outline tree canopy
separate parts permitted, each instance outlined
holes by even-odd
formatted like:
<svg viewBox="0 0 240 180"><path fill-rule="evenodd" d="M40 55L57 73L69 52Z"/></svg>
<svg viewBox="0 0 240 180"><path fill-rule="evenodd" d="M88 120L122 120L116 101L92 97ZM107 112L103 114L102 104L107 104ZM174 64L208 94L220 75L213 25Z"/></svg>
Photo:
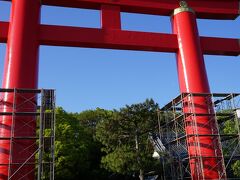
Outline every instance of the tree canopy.
<svg viewBox="0 0 240 180"><path fill-rule="evenodd" d="M99 148L97 143L94 142L92 135L92 133L85 129L81 124L77 118L76 114L67 113L61 108L56 108L56 124L55 157L56 170L55 173L56 179L72 180L79 179L105 179L105 171L102 169L100 170L99 162L101 157L99 157L100 148Z"/></svg>
<svg viewBox="0 0 240 180"><path fill-rule="evenodd" d="M89 110L78 113L69 113L60 108L56 108L56 124L55 157L55 179L60 180L90 179L93 180L127 180L144 179L144 175L150 172L160 174L160 161L157 161L152 158L153 148L148 139L149 132L153 133L157 131L158 127L157 115L157 111L159 107L152 99L148 99L142 103L128 105L118 110L106 110L98 108L94 110ZM232 120L228 120L223 124L222 133L230 134L235 133L236 128ZM230 167L234 175L240 177L240 161L235 161ZM229 145L234 146L237 144L231 143Z"/></svg>
<svg viewBox="0 0 240 180"><path fill-rule="evenodd" d="M140 178L143 179L144 172L155 170L157 169L156 162L153 160L152 155L153 149L151 144L149 144L148 137L148 133L156 131L157 125L157 117L156 113L159 106L152 99L150 100L147 99L145 102L128 106L122 108L118 111L115 110L110 117L98 123L96 133L97 139L105 146L101 149L107 154L102 158L102 163L103 167L110 171L122 174L135 174L140 173Z"/></svg>

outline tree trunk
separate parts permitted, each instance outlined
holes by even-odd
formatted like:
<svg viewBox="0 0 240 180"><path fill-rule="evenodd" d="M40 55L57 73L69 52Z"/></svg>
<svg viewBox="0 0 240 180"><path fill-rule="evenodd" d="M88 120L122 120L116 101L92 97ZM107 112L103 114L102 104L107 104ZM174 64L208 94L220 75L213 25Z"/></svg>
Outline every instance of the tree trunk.
<svg viewBox="0 0 240 180"><path fill-rule="evenodd" d="M139 179L142 180L144 180L144 172L141 168L140 170Z"/></svg>
<svg viewBox="0 0 240 180"><path fill-rule="evenodd" d="M141 166L141 162L139 154L140 150L139 145L139 139L138 130L136 127L136 133L135 137L136 149L137 157L137 161L139 165L140 168ZM140 169L139 172L139 178L140 180L144 180L144 170Z"/></svg>

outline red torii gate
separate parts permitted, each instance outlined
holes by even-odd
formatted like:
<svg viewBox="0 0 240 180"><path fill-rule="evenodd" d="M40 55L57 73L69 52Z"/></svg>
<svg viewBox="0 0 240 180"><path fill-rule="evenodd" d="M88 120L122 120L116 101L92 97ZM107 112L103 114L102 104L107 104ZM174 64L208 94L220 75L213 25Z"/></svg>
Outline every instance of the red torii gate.
<svg viewBox="0 0 240 180"><path fill-rule="evenodd" d="M172 52L177 54L178 72L181 92L202 93L210 93L203 57L203 54L239 56L240 52L239 39L216 38L210 37L199 37L196 22L196 18L220 19L234 19L238 17L239 13L239 0L188 0L189 8L183 1L180 8L178 0L96 0L12 0L12 5L10 22L0 22L0 42L7 43L7 52L5 64L3 83L2 88L37 88L38 80L38 61L39 45L45 45L102 48L164 52ZM48 5L79 8L96 9L101 10L101 24L101 29L47 25L40 25L40 11L41 5ZM193 152L193 148L196 143L201 144L200 151L196 154L202 157L202 161L192 158L190 162L192 178L209 179L226 179L225 169L222 156L222 151L215 141L215 146L211 146L206 148L205 144L213 144L214 140L209 137L202 137L197 141L191 138L187 138L189 157ZM130 12L147 14L164 15L169 16L173 14L172 19L173 34L151 33L121 30L121 23L120 12ZM10 145L10 140L0 140L0 179L8 179L19 166L8 167L9 159L13 162L22 163L29 158L29 154L25 152L18 153L19 149L27 148L35 142L32 139L24 142L20 141L13 146L13 154L9 157ZM28 118L25 118L24 123L29 125L22 128L22 132L14 133L15 138L22 135L31 137L35 135L35 122ZM11 117L3 116L0 120L0 136L8 138L12 124ZM19 173L10 179L19 179L22 174L27 174L24 179L34 179L34 171L29 173L34 167L34 165L25 165L20 169ZM205 102L201 99L194 99L194 103L199 106L195 109L196 113L204 113L207 109ZM205 127L199 127L201 131L198 133L202 135L212 133L209 126ZM13 103L13 98L6 93L3 100L9 103ZM186 128L186 134L193 134L191 122ZM208 122L208 118L197 118L199 124ZM197 174L195 170L197 166L202 166L202 171ZM15 128L21 127L21 121L15 124ZM6 105L5 111L11 111L11 108ZM30 104L23 108L31 108ZM34 161L34 159L30 159L30 163ZM22 103L20 99L18 103ZM220 166L217 162L221 162Z"/></svg>

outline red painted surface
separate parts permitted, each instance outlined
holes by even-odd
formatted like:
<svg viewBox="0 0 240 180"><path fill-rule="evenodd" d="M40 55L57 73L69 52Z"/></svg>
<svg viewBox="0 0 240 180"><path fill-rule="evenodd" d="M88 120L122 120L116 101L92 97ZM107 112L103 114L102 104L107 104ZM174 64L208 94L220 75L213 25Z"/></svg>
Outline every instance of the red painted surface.
<svg viewBox="0 0 240 180"><path fill-rule="evenodd" d="M164 15L169 16L175 8L179 7L179 0L42 0L43 5L50 5L68 7L76 7L81 8L96 9L100 10L102 5L114 5L120 6L122 12L127 12L138 13L149 14ZM197 12L197 18L228 19L236 19L239 15L238 9L239 5L239 0L225 0L227 1L221 0L187 0L188 4Z"/></svg>
<svg viewBox="0 0 240 180"><path fill-rule="evenodd" d="M2 87L5 88L37 88L38 78L38 51L39 47L38 40L38 34L40 14L40 1L30 0L13 0L12 5L8 36L7 52L5 61L4 76ZM26 159L30 157L36 149L35 140L29 140L15 139L11 149L10 146L10 139L5 140L0 140L0 179L8 179L18 169L20 165L13 165L9 169L8 164L10 160L14 163L18 163L22 164ZM16 138L21 137L35 137L36 129L36 125L34 117L18 116L16 117L14 127L13 125L12 116L1 116L0 123L1 123L0 132L0 137L9 138L11 134L11 127L13 126L14 132L13 136ZM36 111L35 107L32 103L35 99L31 100L31 101L20 106L25 100L25 98L29 98L32 95L26 93L24 97L16 97L16 107L15 111L23 112L26 111ZM10 179L18 179L22 178L22 175L26 175L23 180L34 179L34 171L35 165L25 165ZM7 112L12 112L13 96L9 93L5 93L3 96L5 102L4 111ZM28 163L34 163L33 157Z"/></svg>
<svg viewBox="0 0 240 180"><path fill-rule="evenodd" d="M6 43L7 41L8 31L9 27L9 23L7 22L1 22L0 20L0 42L2 43Z"/></svg>
<svg viewBox="0 0 240 180"><path fill-rule="evenodd" d="M240 46L239 39L222 38L206 37L200 37L200 39L202 50L204 54L213 55L218 55L235 56L239 56L240 54Z"/></svg>
<svg viewBox="0 0 240 180"><path fill-rule="evenodd" d="M121 20L120 7L118 6L102 5L101 8L101 28L104 29L121 29Z"/></svg>
<svg viewBox="0 0 240 180"><path fill-rule="evenodd" d="M177 39L176 35L171 34L155 33L145 32L127 31L123 31L118 29L114 29L108 28L108 31L100 29L92 28L68 27L64 26L44 25L40 25L39 36L39 41L41 45L59 46L82 47L87 47L104 48L111 49L134 50L146 51L165 52L177 52L178 48ZM236 56L240 55L240 45L238 39L222 38L204 37L200 37L201 44L202 50L204 54L215 55L221 55ZM0 27L1 31L0 36L0 42L4 43L7 41L8 23L0 21Z"/></svg>
<svg viewBox="0 0 240 180"><path fill-rule="evenodd" d="M181 12L172 17L173 32L177 34L179 49L177 53L177 64L180 87L181 92L198 93L210 93L210 91L202 52L198 32L195 15L191 12ZM202 135L208 135L216 133L216 124L212 123L215 119L211 121L209 120L215 117L203 116L196 116L195 118L191 116L186 118L185 127L187 138L188 154L189 152L191 175L192 173L192 179L220 179L219 173L222 173L223 169L224 169L221 163L217 160L216 156L222 156L221 151L219 148L219 143L210 136L201 136ZM207 103L205 97L195 97L190 99L186 97L184 111L185 113L190 112L198 114L206 114L212 111L212 106ZM188 105L192 102L196 108L193 109ZM197 133L200 137L196 138L192 135ZM196 119L196 124L194 124L194 119ZM199 159L202 158L202 161ZM224 179L223 175L222 179Z"/></svg>
<svg viewBox="0 0 240 180"><path fill-rule="evenodd" d="M44 45L68 46L83 47L103 48L112 49L140 50L149 51L155 51L176 52L178 47L177 42L176 36L169 34L147 33L142 32L124 31L109 28L105 29L84 28L70 27L56 26L42 25L40 32L40 43Z"/></svg>

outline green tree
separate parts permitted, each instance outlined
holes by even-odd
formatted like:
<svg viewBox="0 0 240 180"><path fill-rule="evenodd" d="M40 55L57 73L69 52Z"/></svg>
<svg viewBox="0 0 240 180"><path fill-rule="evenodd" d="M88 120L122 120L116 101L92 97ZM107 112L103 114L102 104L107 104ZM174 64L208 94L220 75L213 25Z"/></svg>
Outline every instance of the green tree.
<svg viewBox="0 0 240 180"><path fill-rule="evenodd" d="M92 176L91 179L106 179L109 174L106 170L101 167L101 159L104 154L100 149L104 146L97 140L96 139L96 125L101 121L107 118L112 115L112 111L105 110L103 109L98 108L95 110L87 110L80 113L73 114L78 120L80 124L84 129L84 132L88 134L91 138L90 139L91 148L89 149L91 156L89 157L90 163L91 161L90 167Z"/></svg>
<svg viewBox="0 0 240 180"><path fill-rule="evenodd" d="M234 155L238 155L240 152L239 142L239 138L231 138L233 139L229 139L226 143L225 141L225 148L223 148L223 151L226 156L232 156L232 153L234 153ZM224 123L224 126L223 130L224 134L238 134L239 130L239 124L235 121L239 121L234 118L232 118ZM234 175L238 177L240 177L240 160L237 160L231 164L231 168ZM231 150L231 153L229 153L229 150Z"/></svg>
<svg viewBox="0 0 240 180"><path fill-rule="evenodd" d="M122 174L133 174L139 172L139 177L141 180L144 179L144 172L152 170L157 167L156 164L157 162L153 160L151 156L153 151L152 147L149 143L148 138L148 132L154 132L157 128L157 117L156 113L159 106L152 99L150 100L147 99L144 103L134 104L120 109L120 111L113 111L111 116L109 116L105 119L97 124L96 138L105 146L101 149L107 154L102 159L102 163L103 167L110 171Z"/></svg>
<svg viewBox="0 0 240 180"><path fill-rule="evenodd" d="M232 110L225 110L221 111L222 116L218 116L217 118L220 123L220 134L230 135L230 136L239 134L239 121L235 116L235 112ZM224 156L228 156L229 157L237 155L240 153L239 141L238 137L236 138L230 138L225 141L224 140L223 148L223 152ZM240 160L235 161L235 162L231 160L231 162L228 169L229 169L229 171L227 175L230 176L240 177ZM229 114L233 114L231 115L229 117ZM227 114L224 116L222 115Z"/></svg>
<svg viewBox="0 0 240 180"><path fill-rule="evenodd" d="M85 131L87 131L92 134L94 140L95 138L96 130L96 126L99 122L112 116L112 111L106 110L99 108L95 109L97 110L87 110L80 113L75 113L74 115L78 120L81 126L84 127Z"/></svg>
<svg viewBox="0 0 240 180"><path fill-rule="evenodd" d="M61 180L90 179L105 179L104 175L100 175L101 172L97 171L93 168L94 160L92 157L94 157L93 153L94 153L96 147L92 139L92 134L88 131L86 131L84 127L80 124L75 114L68 113L61 108L56 108L56 129L55 152L55 159L56 169L55 174L56 179Z"/></svg>
<svg viewBox="0 0 240 180"><path fill-rule="evenodd" d="M240 177L240 160L238 160L234 163L233 163L231 167L233 170L234 175L237 175L235 176Z"/></svg>

